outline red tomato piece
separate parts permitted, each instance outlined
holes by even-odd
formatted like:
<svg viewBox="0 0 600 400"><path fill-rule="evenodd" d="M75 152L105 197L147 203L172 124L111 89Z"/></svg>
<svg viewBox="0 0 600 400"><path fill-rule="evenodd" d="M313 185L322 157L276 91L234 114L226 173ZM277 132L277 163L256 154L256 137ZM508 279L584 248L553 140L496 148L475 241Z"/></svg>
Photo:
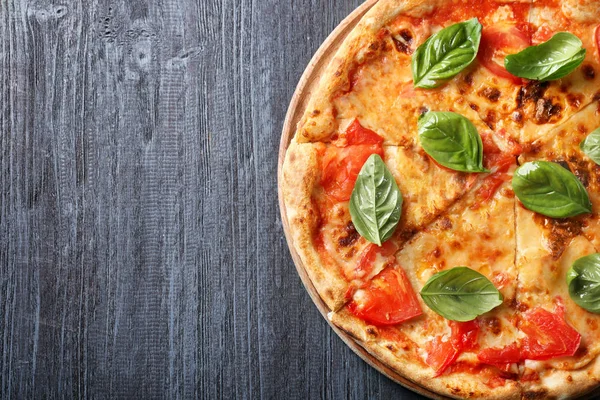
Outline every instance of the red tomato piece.
<svg viewBox="0 0 600 400"><path fill-rule="evenodd" d="M460 352L453 344L451 340L443 341L442 337L436 337L433 341L428 343L427 347L428 357L427 355L426 363L436 372L435 377L440 376L448 367L454 363L460 354Z"/></svg>
<svg viewBox="0 0 600 400"><path fill-rule="evenodd" d="M381 247L374 244L369 244L363 252L357 264L355 271L355 278L363 278L369 275L372 271L378 254L385 258L388 258L394 255L398 249L398 245L392 241L384 242Z"/></svg>
<svg viewBox="0 0 600 400"><path fill-rule="evenodd" d="M356 292L352 301L348 306L349 310L358 317L372 324L382 326L398 324L409 319L413 318L422 314L422 312L415 293L403 269L388 267L373 279L368 286Z"/></svg>
<svg viewBox="0 0 600 400"><path fill-rule="evenodd" d="M347 145L372 144L382 144L384 140L383 138L373 131L363 127L356 118L351 125L347 129L344 135L347 141Z"/></svg>
<svg viewBox="0 0 600 400"><path fill-rule="evenodd" d="M504 57L510 54L514 54L524 49L529 46L531 42L528 35L513 25L506 25L504 26L485 27L482 32L479 52L477 57L481 64L491 72L500 77L510 80L516 84L522 83L521 78L516 77L508 72L504 67Z"/></svg>
<svg viewBox="0 0 600 400"><path fill-rule="evenodd" d="M334 147L328 147L323 157L323 169L321 183L327 195L338 201L349 201L357 178L363 165L372 154L378 154L383 158L383 146L372 144L371 145L365 144L363 145L355 145L342 148Z"/></svg>
<svg viewBox="0 0 600 400"><path fill-rule="evenodd" d="M327 195L338 201L349 201L358 175L367 159L373 154L377 154L383 157L383 139L374 132L363 127L358 120L354 120L343 135L346 145L345 147L338 147L334 146L328 147L323 157L322 164L322 174L321 183Z"/></svg>
<svg viewBox="0 0 600 400"><path fill-rule="evenodd" d="M581 336L577 331L567 324L563 317L539 307L530 310L524 313L520 329L527 335L522 342L522 358L533 360L547 360L555 357L568 356L574 355L580 344Z"/></svg>
<svg viewBox="0 0 600 400"><path fill-rule="evenodd" d="M477 345L478 336L479 332L479 326L476 320L466 322L462 322L450 321L450 325L452 330L452 339L454 346L460 350L460 352L473 350Z"/></svg>
<svg viewBox="0 0 600 400"><path fill-rule="evenodd" d="M478 209L481 205L492 198L502 183L507 181L511 178L504 173L495 173L486 178L485 179L481 187L477 190L476 195L476 201L470 208L474 210Z"/></svg>
<svg viewBox="0 0 600 400"><path fill-rule="evenodd" d="M477 356L480 362L486 364L495 366L504 371L508 371L512 363L518 363L521 359L521 350L515 342L503 348L490 348L480 351Z"/></svg>
<svg viewBox="0 0 600 400"><path fill-rule="evenodd" d="M516 157L512 153L505 153L495 143L491 135L482 135L483 151L483 161L484 167L493 171L494 172L506 172L511 165L516 163Z"/></svg>
<svg viewBox="0 0 600 400"><path fill-rule="evenodd" d="M477 341L479 330L479 326L476 321L464 322L460 322L450 321L451 331L451 336L448 340L444 341L443 337L436 337L433 341L428 344L427 348L428 356L425 362L436 371L436 376L441 375L449 366L453 364L462 352L472 350L477 347Z"/></svg>
<svg viewBox="0 0 600 400"><path fill-rule="evenodd" d="M546 25L545 25L541 27L533 34L532 39L532 44L536 45L547 41L553 36L553 31Z"/></svg>

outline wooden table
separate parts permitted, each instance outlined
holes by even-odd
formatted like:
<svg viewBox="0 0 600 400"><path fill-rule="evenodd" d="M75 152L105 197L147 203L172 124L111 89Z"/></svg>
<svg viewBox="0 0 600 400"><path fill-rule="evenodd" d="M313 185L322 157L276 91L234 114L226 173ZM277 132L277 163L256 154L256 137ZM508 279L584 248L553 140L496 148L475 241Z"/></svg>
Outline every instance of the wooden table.
<svg viewBox="0 0 600 400"><path fill-rule="evenodd" d="M286 109L298 79L313 54L332 29L362 1L358 0L72 0L1 0L0 13L0 398L199 398L333 398L418 398L367 366L329 328L302 287L285 243L277 205L276 174L278 145Z"/></svg>

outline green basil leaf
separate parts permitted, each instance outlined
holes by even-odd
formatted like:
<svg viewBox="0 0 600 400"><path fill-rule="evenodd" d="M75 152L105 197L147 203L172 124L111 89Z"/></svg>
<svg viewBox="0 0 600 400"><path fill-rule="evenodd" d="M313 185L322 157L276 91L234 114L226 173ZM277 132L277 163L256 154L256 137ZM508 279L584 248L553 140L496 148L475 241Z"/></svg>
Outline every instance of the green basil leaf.
<svg viewBox="0 0 600 400"><path fill-rule="evenodd" d="M350 210L352 221L359 234L371 242L380 245L391 237L401 217L403 198L394 178L379 155L373 153L364 164L357 178L350 200Z"/></svg>
<svg viewBox="0 0 600 400"><path fill-rule="evenodd" d="M596 163L600 165L600 128L599 128L592 132L580 143L580 147L582 151Z"/></svg>
<svg viewBox="0 0 600 400"><path fill-rule="evenodd" d="M467 21L451 25L428 38L415 52L412 59L412 69L414 86L418 88L435 88L456 75L470 64L475 59L480 43L482 26L476 18Z"/></svg>
<svg viewBox="0 0 600 400"><path fill-rule="evenodd" d="M586 189L574 174L556 163L544 161L535 161L524 164L515 171L512 181L512 186L515 194L526 208L530 210L552 218L565 218L592 212L592 206Z"/></svg>
<svg viewBox="0 0 600 400"><path fill-rule="evenodd" d="M503 303L503 296L493 284L482 274L466 267L457 267L436 274L428 280L420 293L423 300L432 310L446 319L463 322L470 321L483 314L490 311Z"/></svg>
<svg viewBox="0 0 600 400"><path fill-rule="evenodd" d="M490 172L483 167L483 147L481 138L475 127L467 118L452 112L429 112L422 115L418 121L418 131L421 144L426 153L430 155L436 162L450 169L463 172Z"/></svg>
<svg viewBox="0 0 600 400"><path fill-rule="evenodd" d="M600 254L596 253L578 259L573 264L567 275L567 283L570 296L574 302L584 309L593 313L600 314Z"/></svg>
<svg viewBox="0 0 600 400"><path fill-rule="evenodd" d="M586 51L582 46L581 40L576 36L570 33L564 32L559 32L546 42L538 45L529 47L518 53L505 57L505 68L512 74L516 76L533 80L544 81L556 80L568 75L582 63L586 55Z"/></svg>

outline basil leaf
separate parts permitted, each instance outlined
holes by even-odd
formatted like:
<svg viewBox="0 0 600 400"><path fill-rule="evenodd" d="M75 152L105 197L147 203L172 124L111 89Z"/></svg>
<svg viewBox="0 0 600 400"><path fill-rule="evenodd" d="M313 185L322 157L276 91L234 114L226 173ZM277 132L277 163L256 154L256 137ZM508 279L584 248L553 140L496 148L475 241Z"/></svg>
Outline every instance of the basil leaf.
<svg viewBox="0 0 600 400"><path fill-rule="evenodd" d="M426 283L420 293L423 300L432 310L446 319L463 322L470 321L483 314L490 311L503 303L503 296L493 284L483 275L466 267L457 267L436 274Z"/></svg>
<svg viewBox="0 0 600 400"><path fill-rule="evenodd" d="M421 145L427 154L440 164L453 170L465 172L490 172L483 167L483 147L481 138L475 127L467 118L452 112L429 112L422 115L418 121L418 131Z"/></svg>
<svg viewBox="0 0 600 400"><path fill-rule="evenodd" d="M412 59L412 69L414 86L418 88L435 88L456 75L470 64L475 59L480 43L482 26L476 18L467 21L451 25L428 38L415 52Z"/></svg>
<svg viewBox="0 0 600 400"><path fill-rule="evenodd" d="M568 75L582 63L586 55L586 51L582 46L581 40L576 36L570 33L564 32L559 32L546 42L536 46L531 46L516 54L505 56L505 68L512 74L516 76L533 80L543 81L556 80Z"/></svg>
<svg viewBox="0 0 600 400"><path fill-rule="evenodd" d="M578 259L573 264L567 275L567 283L570 296L574 302L584 309L593 313L600 314L600 254L596 253Z"/></svg>
<svg viewBox="0 0 600 400"><path fill-rule="evenodd" d="M580 147L582 151L596 163L600 165L600 128L599 128L592 132L580 143Z"/></svg>
<svg viewBox="0 0 600 400"><path fill-rule="evenodd" d="M575 175L558 164L545 161L535 161L524 164L515 171L512 181L512 186L515 194L526 208L530 210L552 218L565 218L592 212L592 206L587 192L585 188Z"/></svg>
<svg viewBox="0 0 600 400"><path fill-rule="evenodd" d="M350 200L350 210L352 221L359 234L371 242L380 245L391 237L400 219L403 200L401 193L394 178L379 155L373 153L364 164L357 178Z"/></svg>

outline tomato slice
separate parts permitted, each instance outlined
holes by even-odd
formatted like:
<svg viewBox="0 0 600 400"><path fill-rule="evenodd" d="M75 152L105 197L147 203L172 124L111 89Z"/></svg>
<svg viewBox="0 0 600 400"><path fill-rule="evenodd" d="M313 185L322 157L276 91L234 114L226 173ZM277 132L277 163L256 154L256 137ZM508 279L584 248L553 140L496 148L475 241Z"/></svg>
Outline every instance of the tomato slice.
<svg viewBox="0 0 600 400"><path fill-rule="evenodd" d="M355 119L352 124L348 127L344 135L347 141L347 145L372 144L382 144L384 140L383 138L373 131L363 127L357 119Z"/></svg>
<svg viewBox="0 0 600 400"><path fill-rule="evenodd" d="M500 25L502 26L485 27L482 31L480 46L477 58L486 69L498 76L510 80L516 84L522 83L521 78L516 77L508 72L504 67L504 56L516 53L524 49L530 45L530 37L520 29L513 25Z"/></svg>
<svg viewBox="0 0 600 400"><path fill-rule="evenodd" d="M383 243L381 247L374 244L369 244L363 251L354 272L355 276L350 279L363 278L369 275L373 269L378 255L380 255L384 258L390 258L395 254L399 247L394 241L388 241Z"/></svg>
<svg viewBox="0 0 600 400"><path fill-rule="evenodd" d="M516 343L513 343L503 348L490 348L480 351L477 356L480 362L486 364L495 366L502 370L507 371L510 369L511 364L521 362L521 351L519 347Z"/></svg>
<svg viewBox="0 0 600 400"><path fill-rule="evenodd" d="M441 336L434 338L434 340L428 343L427 348L428 355L426 362L429 366L433 368L437 376L441 375L449 366L453 364L462 352L472 350L477 347L477 339L479 331L479 326L476 321L464 322L460 322L450 321L451 331L451 337L446 340Z"/></svg>
<svg viewBox="0 0 600 400"><path fill-rule="evenodd" d="M495 143L490 135L482 135L484 157L483 162L485 167L493 172L487 177L486 177L482 185L476 192L476 200L470 209L478 209L484 203L492 198L502 183L511 179L506 173L512 165L516 163L515 149L511 149L510 153L502 152Z"/></svg>
<svg viewBox="0 0 600 400"><path fill-rule="evenodd" d="M323 170L321 183L327 195L338 201L349 201L357 178L363 165L372 154L378 154L383 158L383 149L382 145L366 144L364 145L355 145L342 148L334 147L328 147L323 158Z"/></svg>
<svg viewBox="0 0 600 400"><path fill-rule="evenodd" d="M358 120L355 120L344 133L341 142L348 144L344 147L330 146L326 150L322 160L322 172L321 183L327 195L338 201L349 201L358 175L367 159L373 154L377 154L383 157L383 139L374 132L361 126Z"/></svg>
<svg viewBox="0 0 600 400"><path fill-rule="evenodd" d="M462 351L469 351L474 349L477 347L477 343L479 330L479 325L476 320L466 322L462 322L450 321L452 332L453 344Z"/></svg>
<svg viewBox="0 0 600 400"><path fill-rule="evenodd" d="M555 357L568 356L574 355L580 344L581 336L577 331L567 324L563 317L539 307L524 312L520 329L527 335L522 342L522 359L539 360L547 360Z"/></svg>
<svg viewBox="0 0 600 400"><path fill-rule="evenodd" d="M388 267L373 279L368 286L355 292L352 302L348 306L349 310L358 317L374 325L384 326L397 324L415 317L421 315L422 311L418 302L417 297L403 269L399 268Z"/></svg>
<svg viewBox="0 0 600 400"><path fill-rule="evenodd" d="M441 375L450 365L454 363L460 354L459 350L454 346L451 340L443 341L442 337L437 336L433 341L428 343L427 348L428 355L426 361L426 362L435 372L436 377Z"/></svg>

